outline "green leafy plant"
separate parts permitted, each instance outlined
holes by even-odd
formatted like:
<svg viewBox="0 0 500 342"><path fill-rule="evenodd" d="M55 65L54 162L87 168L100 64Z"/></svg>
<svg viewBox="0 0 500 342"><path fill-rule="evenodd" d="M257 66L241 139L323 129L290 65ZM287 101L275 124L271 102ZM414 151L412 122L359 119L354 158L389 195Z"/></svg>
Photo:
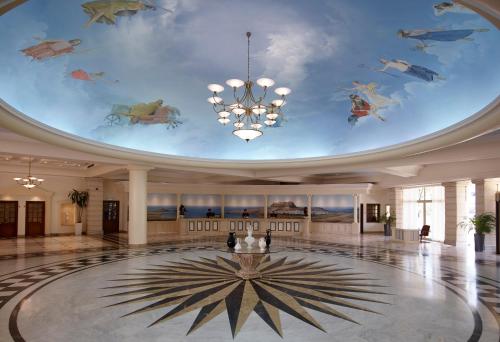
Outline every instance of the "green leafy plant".
<svg viewBox="0 0 500 342"><path fill-rule="evenodd" d="M379 221L380 223L392 225L396 220L396 218L395 214L391 213L390 212L390 216L385 215L387 214L382 215Z"/></svg>
<svg viewBox="0 0 500 342"><path fill-rule="evenodd" d="M89 195L87 191L79 191L75 189L74 189L68 194L68 198L72 201L73 205L74 203L77 207L77 223L81 223L82 221L82 216L84 209L87 205L88 203Z"/></svg>
<svg viewBox="0 0 500 342"><path fill-rule="evenodd" d="M485 213L478 214L473 217L459 223L459 227L468 231L468 232L473 231L477 234L486 234L490 233L495 229L496 219L495 215L491 213L487 212Z"/></svg>

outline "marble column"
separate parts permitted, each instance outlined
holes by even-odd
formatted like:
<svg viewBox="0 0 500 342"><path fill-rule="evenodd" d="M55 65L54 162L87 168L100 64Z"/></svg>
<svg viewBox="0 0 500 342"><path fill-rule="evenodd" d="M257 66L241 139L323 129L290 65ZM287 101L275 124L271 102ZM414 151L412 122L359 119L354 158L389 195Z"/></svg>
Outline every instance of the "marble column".
<svg viewBox="0 0 500 342"><path fill-rule="evenodd" d="M267 219L268 217L268 195L264 195L264 219Z"/></svg>
<svg viewBox="0 0 500 342"><path fill-rule="evenodd" d="M486 212L495 213L495 194L497 190L497 186L500 182L496 179L476 179L471 182L475 184L475 191L476 197L475 210L476 214L484 213ZM491 246L495 245L496 235L495 231L492 233L486 235L485 239L485 243L487 246Z"/></svg>
<svg viewBox="0 0 500 342"><path fill-rule="evenodd" d="M392 228L392 238L395 239L396 233L396 229L403 229L403 188L392 188L389 193L389 203L394 214L396 219Z"/></svg>
<svg viewBox="0 0 500 342"><path fill-rule="evenodd" d="M103 229L102 225L103 219L103 213L104 187L102 178L87 178L86 183L89 195L88 203L87 207L85 211L86 215L86 230L87 234L103 234Z"/></svg>
<svg viewBox="0 0 500 342"><path fill-rule="evenodd" d="M467 181L460 181L458 182L451 182L443 183L445 190L445 238L444 243L450 245L455 245L458 243L465 242L467 232L458 226L460 222L464 221L467 217Z"/></svg>
<svg viewBox="0 0 500 342"><path fill-rule="evenodd" d="M129 228L128 233L129 245L140 245L147 244L147 173L151 168L143 166L129 166Z"/></svg>
<svg viewBox="0 0 500 342"><path fill-rule="evenodd" d="M359 205L359 196L358 194L354 194L353 197L353 214L354 216L351 231L351 233L355 235L359 235L360 233L360 227L358 215Z"/></svg>

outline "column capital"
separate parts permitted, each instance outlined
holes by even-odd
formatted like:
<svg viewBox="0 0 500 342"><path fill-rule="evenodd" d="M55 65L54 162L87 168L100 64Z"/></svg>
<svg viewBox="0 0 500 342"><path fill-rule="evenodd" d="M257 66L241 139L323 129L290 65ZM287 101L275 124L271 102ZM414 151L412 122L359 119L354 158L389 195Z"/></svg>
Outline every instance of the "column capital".
<svg viewBox="0 0 500 342"><path fill-rule="evenodd" d="M127 170L132 171L149 171L153 169L154 169L154 167L147 165L130 164L128 165L127 166Z"/></svg>

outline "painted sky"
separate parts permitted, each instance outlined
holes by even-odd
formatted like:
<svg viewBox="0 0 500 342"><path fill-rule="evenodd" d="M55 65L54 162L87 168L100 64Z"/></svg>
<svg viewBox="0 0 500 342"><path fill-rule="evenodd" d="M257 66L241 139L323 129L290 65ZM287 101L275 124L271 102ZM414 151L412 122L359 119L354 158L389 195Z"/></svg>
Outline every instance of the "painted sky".
<svg viewBox="0 0 500 342"><path fill-rule="evenodd" d="M263 1L212 0L156 0L157 10L142 10L131 16L117 16L115 25L96 22L86 27L89 18L81 6L85 1L44 0L27 2L0 16L0 97L19 111L45 124L82 137L124 147L173 155L204 158L262 160L330 156L367 150L400 143L438 131L462 120L480 110L500 94L500 34L494 26L475 13L448 13L437 16L432 8L437 1L384 0L327 0L309 1L289 0ZM247 143L232 135L230 126L221 126L206 98L210 95L206 87L209 83L223 83L230 78L244 79L246 75L246 31L252 31L251 78L266 76L293 90L284 109L286 120L279 128L265 128L263 137ZM180 125L167 129L165 124L133 124L126 118L118 125L108 126L105 119L115 105L131 106L160 100L169 108L178 108ZM373 98L353 89L353 80L363 84L376 83L376 94L390 101L376 110L385 122L372 115L359 118L354 126L347 122L352 110L349 95L355 94L373 106ZM425 40L425 52L414 47L421 41L401 38L396 34L400 29L417 30L488 29L484 32L473 32L466 40L448 41ZM20 52L47 39L81 40L72 53L37 61ZM437 73L441 77L430 82L391 68L382 73L379 58L402 60ZM88 74L71 74L81 69Z"/></svg>

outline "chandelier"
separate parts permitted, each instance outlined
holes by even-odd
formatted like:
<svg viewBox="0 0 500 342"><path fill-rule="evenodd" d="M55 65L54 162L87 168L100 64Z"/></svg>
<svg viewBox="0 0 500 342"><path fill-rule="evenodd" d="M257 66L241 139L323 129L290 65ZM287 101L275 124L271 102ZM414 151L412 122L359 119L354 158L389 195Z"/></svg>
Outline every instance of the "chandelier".
<svg viewBox="0 0 500 342"><path fill-rule="evenodd" d="M29 160L29 169L28 176L26 177L19 177L13 178L18 184L23 186L28 189L34 188L35 187L41 184L44 180L45 179L38 178L31 175L31 157Z"/></svg>
<svg viewBox="0 0 500 342"><path fill-rule="evenodd" d="M247 80L243 81L239 79L230 79L226 81L226 84L233 89L233 99L230 104L226 104L223 99L219 96L224 89L223 85L215 84L209 84L208 89L212 92L212 96L208 98L208 102L212 104L215 112L218 114L218 119L219 123L226 125L231 122L231 112L235 117L233 134L247 142L263 135L261 121L265 118L263 123L267 126L273 126L276 122L277 118L282 115L282 107L285 103L286 97L292 91L288 88L284 87L275 88L274 92L280 97L266 104L264 101L268 91L275 83L272 79L266 78L261 78L257 79L256 84L262 88L261 96L254 95L253 88L254 84L250 79L250 42L251 32L246 33L248 43L247 56ZM238 88L244 87L241 96L238 93Z"/></svg>

